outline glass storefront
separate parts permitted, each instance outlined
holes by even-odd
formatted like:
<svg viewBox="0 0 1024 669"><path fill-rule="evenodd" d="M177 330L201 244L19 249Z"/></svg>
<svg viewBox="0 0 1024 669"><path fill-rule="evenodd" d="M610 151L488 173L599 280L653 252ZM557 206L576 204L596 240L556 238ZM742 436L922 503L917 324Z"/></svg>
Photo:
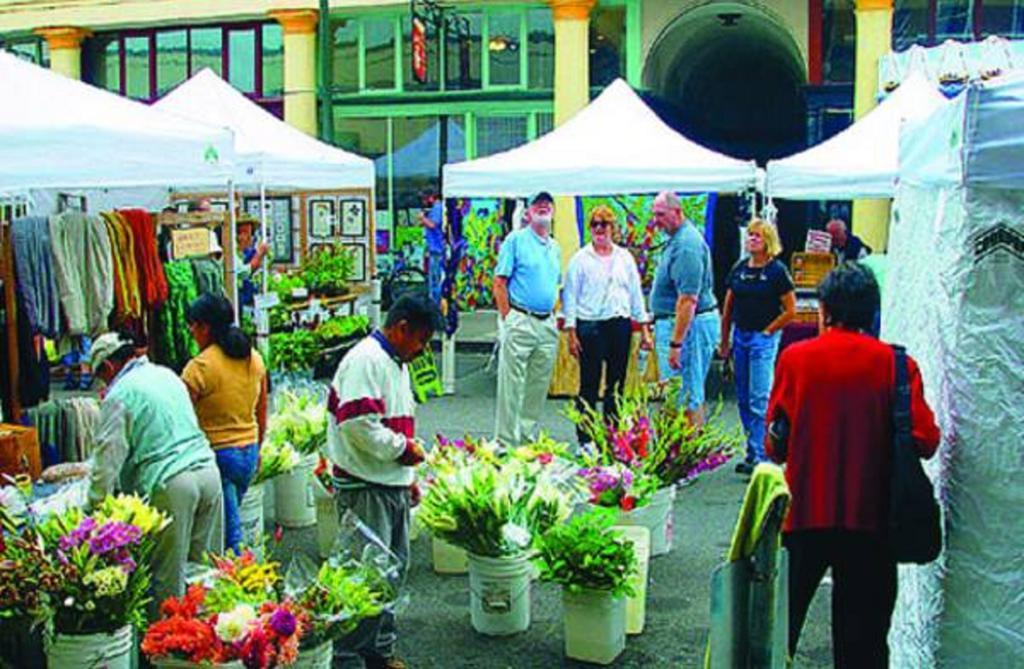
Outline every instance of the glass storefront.
<svg viewBox="0 0 1024 669"><path fill-rule="evenodd" d="M948 39L963 41L979 40L991 35L996 35L1013 39L1024 37L1024 0L895 0L892 35L894 50L901 51L915 44L926 46L938 45Z"/></svg>
<svg viewBox="0 0 1024 669"><path fill-rule="evenodd" d="M226 79L235 87L276 113L279 109L283 86L283 32L280 24L269 22L216 26L176 27L119 32L100 33L85 40L83 44L83 77L87 82L132 98L148 102L154 101L191 76L207 67Z"/></svg>
<svg viewBox="0 0 1024 669"><path fill-rule="evenodd" d="M25 60L44 67L49 67L49 48L47 43L44 39L37 37L26 37L14 39L0 39L0 50L5 50L10 52Z"/></svg>

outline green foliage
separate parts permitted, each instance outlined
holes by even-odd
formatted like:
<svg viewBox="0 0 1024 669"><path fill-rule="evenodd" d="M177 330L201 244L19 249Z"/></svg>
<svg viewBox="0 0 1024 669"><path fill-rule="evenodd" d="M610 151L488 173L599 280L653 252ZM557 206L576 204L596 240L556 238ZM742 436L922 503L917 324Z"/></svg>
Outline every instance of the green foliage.
<svg viewBox="0 0 1024 669"><path fill-rule="evenodd" d="M301 329L290 332L280 332L271 334L269 340L270 349L269 368L273 370L285 372L302 372L312 369L321 350L319 341L312 331Z"/></svg>
<svg viewBox="0 0 1024 669"><path fill-rule="evenodd" d="M393 600L396 594L391 586L375 568L360 564L338 565L327 562L322 565L315 580L297 594L296 603L310 614L311 630L303 636L301 643L303 648L313 648L327 641L334 640L352 632L362 620L379 615L385 604Z"/></svg>
<svg viewBox="0 0 1024 669"><path fill-rule="evenodd" d="M316 328L314 332L321 346L328 347L352 338L365 336L370 330L370 318L364 315L346 315L328 319L324 321Z"/></svg>
<svg viewBox="0 0 1024 669"><path fill-rule="evenodd" d="M575 516L566 523L554 526L541 536L537 543L538 555L535 561L540 568L540 579L558 584L570 592L576 593L586 590L610 591L614 596L628 596L634 593L629 581L637 569L636 557L632 544L611 528L617 516L614 511L595 509L586 513Z"/></svg>
<svg viewBox="0 0 1024 669"><path fill-rule="evenodd" d="M302 265L302 279L312 292L329 295L340 295L346 293L348 289L348 283L355 271L355 257L350 251L340 244L335 244L310 253Z"/></svg>

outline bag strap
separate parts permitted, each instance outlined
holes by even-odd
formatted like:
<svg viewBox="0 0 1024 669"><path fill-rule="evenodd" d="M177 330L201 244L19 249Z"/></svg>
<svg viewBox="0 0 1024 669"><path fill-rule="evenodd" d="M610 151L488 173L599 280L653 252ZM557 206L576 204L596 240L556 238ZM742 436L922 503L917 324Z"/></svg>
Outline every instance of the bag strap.
<svg viewBox="0 0 1024 669"><path fill-rule="evenodd" d="M893 395L892 418L893 437L895 446L903 445L912 446L910 410L911 406L908 364L906 349L902 346L893 344L895 370L895 379Z"/></svg>

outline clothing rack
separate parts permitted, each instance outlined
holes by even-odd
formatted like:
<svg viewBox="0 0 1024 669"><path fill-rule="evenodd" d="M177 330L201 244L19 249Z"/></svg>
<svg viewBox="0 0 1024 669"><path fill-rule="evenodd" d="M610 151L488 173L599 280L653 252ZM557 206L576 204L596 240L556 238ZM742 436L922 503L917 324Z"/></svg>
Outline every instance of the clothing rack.
<svg viewBox="0 0 1024 669"><path fill-rule="evenodd" d="M234 280L235 272L235 256L229 250L234 247L231 233L230 216L227 212L195 212L181 213L163 212L157 216L157 224L161 227L167 227L172 230L181 230L201 228L214 231L218 234L223 256L223 262L225 278L225 288L228 298L233 304L237 304L237 286Z"/></svg>

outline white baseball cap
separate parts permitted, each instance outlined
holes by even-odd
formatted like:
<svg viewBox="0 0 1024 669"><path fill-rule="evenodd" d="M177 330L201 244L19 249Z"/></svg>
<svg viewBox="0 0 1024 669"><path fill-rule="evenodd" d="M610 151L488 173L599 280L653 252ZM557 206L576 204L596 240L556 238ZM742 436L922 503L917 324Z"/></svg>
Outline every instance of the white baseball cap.
<svg viewBox="0 0 1024 669"><path fill-rule="evenodd" d="M110 332L101 335L93 342L90 353L90 365L93 370L97 369L113 354L126 346L134 346L135 343L123 337L118 333Z"/></svg>

